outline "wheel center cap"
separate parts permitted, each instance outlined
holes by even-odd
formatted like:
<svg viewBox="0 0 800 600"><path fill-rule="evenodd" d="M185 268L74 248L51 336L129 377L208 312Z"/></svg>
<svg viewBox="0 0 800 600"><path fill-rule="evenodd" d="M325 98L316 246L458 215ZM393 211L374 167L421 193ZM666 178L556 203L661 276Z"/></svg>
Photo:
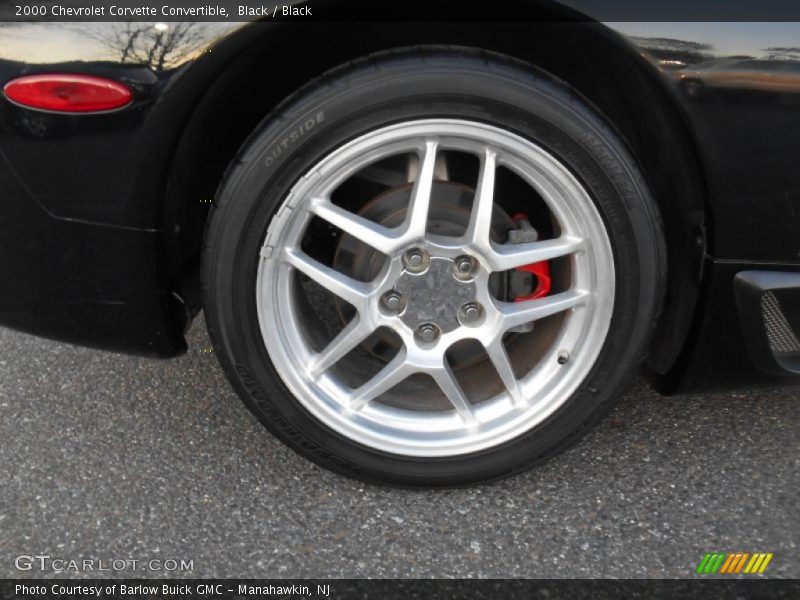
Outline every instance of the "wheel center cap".
<svg viewBox="0 0 800 600"><path fill-rule="evenodd" d="M458 310L466 303L476 301L476 286L473 280L466 281L458 279L454 276L454 261L448 258L431 257L429 266L424 272L416 274L404 271L397 281L395 289L407 299L406 309L400 317L405 324L413 330L423 324L430 323L437 325L444 334L459 327Z"/></svg>

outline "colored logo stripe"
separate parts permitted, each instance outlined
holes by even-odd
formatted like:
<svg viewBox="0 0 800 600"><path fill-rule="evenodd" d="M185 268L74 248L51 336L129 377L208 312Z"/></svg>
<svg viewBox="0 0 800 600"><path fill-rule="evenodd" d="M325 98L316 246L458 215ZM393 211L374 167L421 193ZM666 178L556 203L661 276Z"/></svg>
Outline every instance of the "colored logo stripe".
<svg viewBox="0 0 800 600"><path fill-rule="evenodd" d="M726 556L726 553L707 553L704 557L697 569L697 573L710 574L716 573Z"/></svg>
<svg viewBox="0 0 800 600"><path fill-rule="evenodd" d="M720 571L721 574L731 574L738 573L741 569L746 559L749 555L749 553L740 553L734 553L728 554L728 557Z"/></svg>
<svg viewBox="0 0 800 600"><path fill-rule="evenodd" d="M739 574L744 567L743 574L762 574L774 555L773 553L755 553L740 552L736 553L706 553L703 558L696 571L697 574Z"/></svg>
<svg viewBox="0 0 800 600"><path fill-rule="evenodd" d="M724 573L723 574L732 572L731 569L732 565L736 564L739 558L739 554L734 554L732 553L727 555L727 558L720 569L720 573Z"/></svg>
<svg viewBox="0 0 800 600"><path fill-rule="evenodd" d="M734 572L738 574L741 570L745 563L745 562L749 556L749 553L742 553L740 558L736 566L735 567Z"/></svg>
<svg viewBox="0 0 800 600"><path fill-rule="evenodd" d="M763 573L767 565L772 558L773 554L760 553L758 554L754 554L744 571L744 573L749 574Z"/></svg>

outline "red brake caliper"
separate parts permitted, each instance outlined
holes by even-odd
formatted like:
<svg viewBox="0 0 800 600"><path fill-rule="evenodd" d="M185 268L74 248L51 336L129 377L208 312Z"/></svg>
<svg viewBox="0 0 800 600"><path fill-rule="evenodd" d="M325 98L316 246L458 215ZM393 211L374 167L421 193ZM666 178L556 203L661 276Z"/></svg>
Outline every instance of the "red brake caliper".
<svg viewBox="0 0 800 600"><path fill-rule="evenodd" d="M514 298L515 303L544 297L550 294L551 288L551 278L549 261L543 261L520 266L515 270L530 273L536 277L536 288L529 294L518 296ZM522 213L516 213L511 218L522 228L526 228L533 229L526 214Z"/></svg>

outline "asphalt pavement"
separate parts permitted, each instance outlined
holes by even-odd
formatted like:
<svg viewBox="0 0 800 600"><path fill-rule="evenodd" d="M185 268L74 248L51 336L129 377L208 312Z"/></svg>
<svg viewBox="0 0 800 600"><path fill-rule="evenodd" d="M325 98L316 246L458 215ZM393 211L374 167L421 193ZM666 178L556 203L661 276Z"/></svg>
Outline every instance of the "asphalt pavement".
<svg viewBox="0 0 800 600"><path fill-rule="evenodd" d="M800 393L796 390L745 390L735 393L662 397L640 382L621 399L614 413L577 446L541 468L501 483L448 491L408 491L365 485L328 472L301 458L266 432L243 406L227 382L210 347L201 319L192 326L188 355L164 362L69 346L0 328L0 577L56 576L49 561L88 561L119 576L278 577L690 577L706 551L774 552L766 575L800 578ZM49 555L46 572L41 572L34 555ZM60 576L92 576L92 572L66 570ZM190 560L191 571L173 567Z"/></svg>

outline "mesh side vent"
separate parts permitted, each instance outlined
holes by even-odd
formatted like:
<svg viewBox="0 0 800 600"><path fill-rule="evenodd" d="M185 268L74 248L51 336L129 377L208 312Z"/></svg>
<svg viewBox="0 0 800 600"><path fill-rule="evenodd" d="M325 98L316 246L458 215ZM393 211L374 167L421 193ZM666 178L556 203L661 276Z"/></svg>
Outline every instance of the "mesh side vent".
<svg viewBox="0 0 800 600"><path fill-rule="evenodd" d="M761 305L762 315L765 325L770 348L774 352L779 353L800 352L800 340L797 335L793 330L783 313L777 298L772 291L767 291L762 297Z"/></svg>

